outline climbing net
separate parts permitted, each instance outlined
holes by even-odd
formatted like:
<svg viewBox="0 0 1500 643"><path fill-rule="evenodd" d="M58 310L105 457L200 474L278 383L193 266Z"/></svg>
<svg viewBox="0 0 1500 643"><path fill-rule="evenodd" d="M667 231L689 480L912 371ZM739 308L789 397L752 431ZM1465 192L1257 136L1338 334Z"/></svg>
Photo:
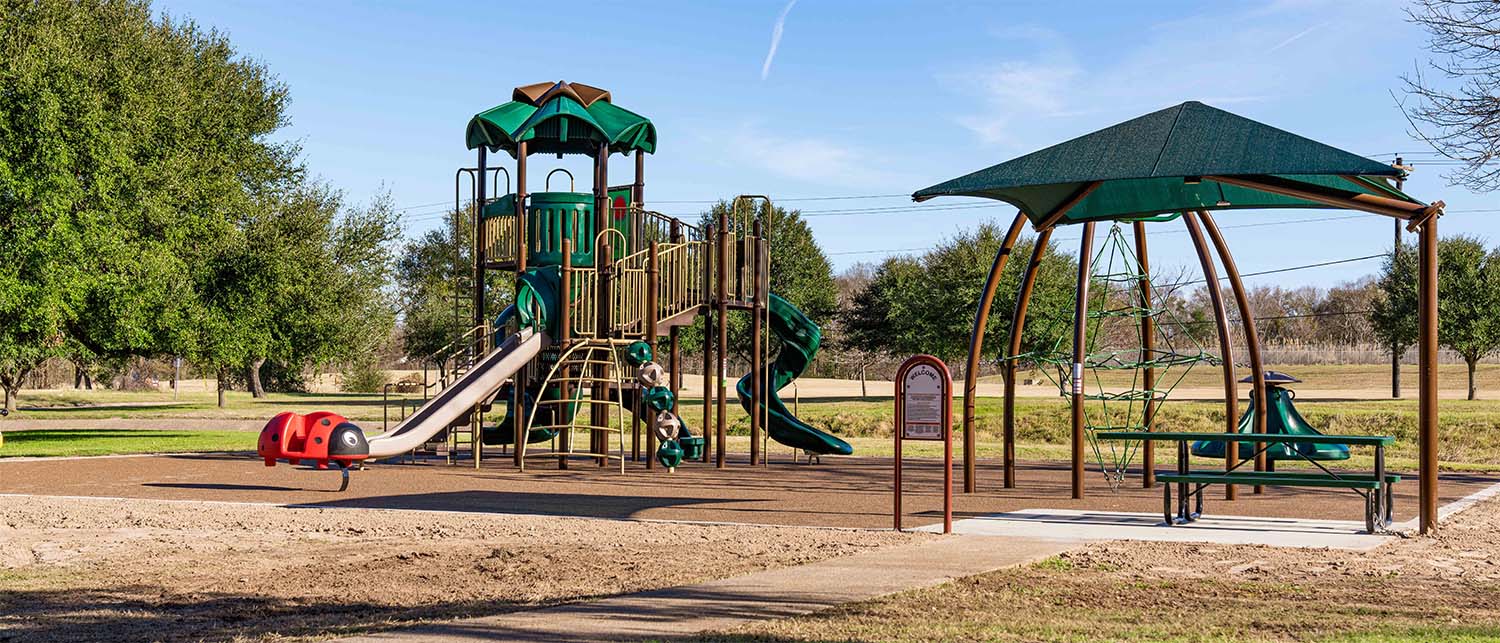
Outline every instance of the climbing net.
<svg viewBox="0 0 1500 643"><path fill-rule="evenodd" d="M1220 357L1208 353L1174 313L1181 301L1177 293L1181 283L1157 289L1137 258L1118 224L1112 226L1094 257L1090 271L1083 362L1074 364L1072 332L1058 339L1048 348L1009 358L1036 365L1059 390L1061 396L1070 400L1077 394L1085 400L1084 435L1090 450L1112 489L1117 489L1140 450L1141 440L1099 441L1095 435L1102 431L1152 431L1160 406L1197 363L1220 364Z"/></svg>

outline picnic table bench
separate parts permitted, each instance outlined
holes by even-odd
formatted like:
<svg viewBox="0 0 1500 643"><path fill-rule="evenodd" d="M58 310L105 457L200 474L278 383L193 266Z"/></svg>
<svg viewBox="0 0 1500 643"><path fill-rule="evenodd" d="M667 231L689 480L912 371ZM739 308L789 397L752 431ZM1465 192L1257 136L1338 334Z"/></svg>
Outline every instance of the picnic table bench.
<svg viewBox="0 0 1500 643"><path fill-rule="evenodd" d="M1177 472L1156 475L1163 484L1163 514L1169 526L1195 521L1203 512L1205 487L1218 484L1350 489L1365 498L1365 528L1370 534L1389 526L1393 519L1393 486L1401 477L1385 472L1384 448L1394 442L1394 437L1354 435L1309 435L1179 432L1103 431L1095 435L1100 440L1136 440L1177 442ZM1334 472L1315 460L1303 456L1320 471L1283 472L1240 470L1240 466L1255 460L1255 456L1242 460L1228 470L1194 470L1190 468L1188 443L1195 441L1258 444L1256 455L1276 445L1319 444L1337 444L1374 447L1375 451L1373 470L1370 474ZM1171 488L1175 484L1178 488L1175 515ZM1194 511L1188 510L1189 496L1197 496ZM1237 449L1232 443L1225 449Z"/></svg>

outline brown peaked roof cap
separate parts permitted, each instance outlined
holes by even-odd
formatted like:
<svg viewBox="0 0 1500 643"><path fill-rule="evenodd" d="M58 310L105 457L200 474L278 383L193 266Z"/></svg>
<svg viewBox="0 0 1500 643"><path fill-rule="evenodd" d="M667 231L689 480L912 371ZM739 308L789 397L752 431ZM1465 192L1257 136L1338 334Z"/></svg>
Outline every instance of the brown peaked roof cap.
<svg viewBox="0 0 1500 643"><path fill-rule="evenodd" d="M538 107L558 96L565 96L579 103L586 108L597 101L612 102L610 91L580 83L572 83L560 80L556 82L545 82L515 87L512 100L529 104Z"/></svg>

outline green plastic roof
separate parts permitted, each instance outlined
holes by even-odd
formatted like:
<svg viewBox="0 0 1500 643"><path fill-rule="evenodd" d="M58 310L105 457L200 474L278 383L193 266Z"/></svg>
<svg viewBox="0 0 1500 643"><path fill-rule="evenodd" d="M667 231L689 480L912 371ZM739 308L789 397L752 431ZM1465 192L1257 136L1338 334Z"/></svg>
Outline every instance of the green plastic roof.
<svg viewBox="0 0 1500 643"><path fill-rule="evenodd" d="M513 94L513 100L475 115L466 128L466 142L469 149L485 146L492 152L503 150L515 156L518 142L527 141L530 154L594 154L601 143L608 143L611 153L627 153L635 149L654 154L656 147L656 131L649 119L612 104L609 92L582 84L560 81L517 87Z"/></svg>
<svg viewBox="0 0 1500 643"><path fill-rule="evenodd" d="M1132 219L1191 210L1286 208L1330 208L1325 204L1196 178L1207 176L1269 176L1351 195L1366 193L1421 204L1388 184L1384 178L1399 176L1399 169L1192 100L1118 124L916 192L914 200L953 195L992 198L1016 205L1036 224L1094 182L1101 184L1070 209L1059 224L1093 220Z"/></svg>

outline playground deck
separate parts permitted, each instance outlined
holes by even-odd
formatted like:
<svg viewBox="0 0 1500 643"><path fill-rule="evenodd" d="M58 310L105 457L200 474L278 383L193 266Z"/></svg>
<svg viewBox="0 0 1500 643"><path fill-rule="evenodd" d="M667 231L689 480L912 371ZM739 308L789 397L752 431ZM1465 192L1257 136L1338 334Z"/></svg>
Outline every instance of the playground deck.
<svg viewBox="0 0 1500 643"><path fill-rule="evenodd" d="M408 509L856 528L890 528L890 460L881 458L825 458L822 465L793 464L778 457L769 468L749 467L746 455L737 454L727 471L692 462L672 474L630 465L624 475L578 462L564 472L537 461L523 474L504 461L487 462L479 471L465 465L450 466L438 460L419 464L378 464L354 474L350 490L336 494L339 474L286 467L269 468L242 454L61 459L0 462L0 493L295 504L331 507ZM1140 489L1138 473L1130 485L1112 493L1102 476L1090 470L1087 499L1069 500L1069 471L1066 463L1020 463L1017 489L1001 489L998 463L982 461L979 470L981 494L955 494L956 518L1038 508L1136 512L1160 512L1160 489ZM1347 520L1361 515L1361 497L1337 490L1269 488L1257 497L1244 488L1237 502L1214 501L1215 515ZM912 528L940 521L939 463L915 459L908 464L907 527ZM1500 474L1443 474L1440 501L1449 503L1500 481ZM1395 521L1414 518L1416 484L1397 485Z"/></svg>

